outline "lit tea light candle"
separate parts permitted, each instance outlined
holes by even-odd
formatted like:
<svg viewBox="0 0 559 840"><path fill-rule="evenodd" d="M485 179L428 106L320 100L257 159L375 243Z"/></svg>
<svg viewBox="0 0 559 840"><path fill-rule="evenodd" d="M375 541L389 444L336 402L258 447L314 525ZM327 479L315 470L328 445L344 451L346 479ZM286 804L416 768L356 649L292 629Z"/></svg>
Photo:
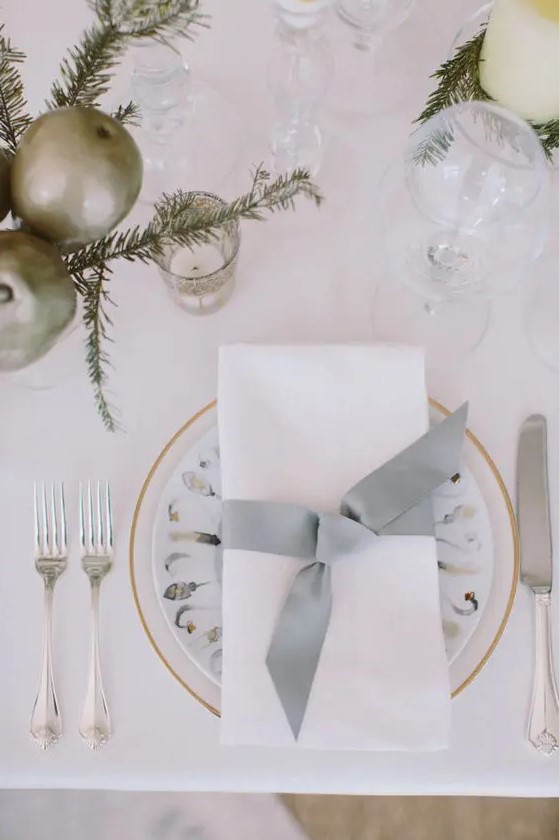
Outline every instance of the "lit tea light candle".
<svg viewBox="0 0 559 840"><path fill-rule="evenodd" d="M218 271L223 265L225 261L224 257L217 243L206 243L192 249L185 247L178 249L174 255L170 263L170 270L172 274L182 277L189 278L195 278L204 277Z"/></svg>
<svg viewBox="0 0 559 840"><path fill-rule="evenodd" d="M169 244L157 260L161 275L172 297L178 305L193 315L210 314L219 310L229 299L234 289L235 273L240 242L238 224L228 223L217 229L213 240L191 247ZM219 197L207 192L197 192L192 194L192 210L206 210L224 208L226 203Z"/></svg>
<svg viewBox="0 0 559 840"><path fill-rule="evenodd" d="M167 276L167 282L173 297L180 306L194 314L210 314L219 310L230 297L234 287L234 261L231 265L219 242L202 244L191 249L187 247L178 248L171 257Z"/></svg>
<svg viewBox="0 0 559 840"><path fill-rule="evenodd" d="M559 0L495 0L485 36L480 63L480 81L484 90L499 103L524 118L540 124L559 117Z"/></svg>

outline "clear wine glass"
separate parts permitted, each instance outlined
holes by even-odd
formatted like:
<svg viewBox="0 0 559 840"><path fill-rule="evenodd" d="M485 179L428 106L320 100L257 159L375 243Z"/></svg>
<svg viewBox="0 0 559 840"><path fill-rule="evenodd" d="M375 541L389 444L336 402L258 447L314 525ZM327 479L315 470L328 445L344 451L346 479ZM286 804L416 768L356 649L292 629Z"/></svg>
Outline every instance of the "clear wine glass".
<svg viewBox="0 0 559 840"><path fill-rule="evenodd" d="M272 130L271 144L275 170L280 173L302 167L316 175L321 166L323 155L323 139L320 123L320 114L326 93L333 74L334 58L324 28L329 3L311 4L285 0L278 0L275 4L275 41L268 69L268 82L275 104L275 123Z"/></svg>
<svg viewBox="0 0 559 840"><path fill-rule="evenodd" d="M555 251L543 255L535 264L531 272L531 283L532 291L525 311L528 336L536 355L547 365L553 369L559 370L559 283L557 277L559 261L559 254ZM457 48L478 34L488 23L493 5L492 1L482 6L463 23L453 43L451 51L451 57ZM552 160L548 161L552 183L553 212L557 212L559 200L559 192L557 188L558 170L558 156L555 152Z"/></svg>
<svg viewBox="0 0 559 840"><path fill-rule="evenodd" d="M401 25L410 14L415 4L415 0L337 0L336 6L338 14L343 21L351 27L353 34L353 41L355 48L363 52L373 52L379 48L387 33Z"/></svg>
<svg viewBox="0 0 559 840"><path fill-rule="evenodd" d="M348 111L365 115L396 108L410 92L409 78L418 72L417 63L417 27L410 25L397 32L412 14L417 0L335 0L338 19L344 24L345 41L340 37L339 56L335 83L330 98L330 104L334 111Z"/></svg>
<svg viewBox="0 0 559 840"><path fill-rule="evenodd" d="M425 346L431 365L458 361L480 343L488 324L491 298L516 286L541 254L546 237L550 198L548 165L541 145L533 129L519 117L491 103L465 102L438 113L410 136L403 159L388 169L380 188L379 229L388 268L392 277L380 286L373 303L373 326L378 337L419 343Z"/></svg>
<svg viewBox="0 0 559 840"><path fill-rule="evenodd" d="M220 90L192 73L189 65L175 46L149 39L139 42L132 51L133 68L129 89L119 96L119 102L125 103L131 100L139 106L141 118L139 125L128 127L143 154L144 176L140 201L150 204L157 200L163 192L171 192L180 187L187 190L206 189L219 190L236 168L242 148L242 131L240 119L232 104Z"/></svg>

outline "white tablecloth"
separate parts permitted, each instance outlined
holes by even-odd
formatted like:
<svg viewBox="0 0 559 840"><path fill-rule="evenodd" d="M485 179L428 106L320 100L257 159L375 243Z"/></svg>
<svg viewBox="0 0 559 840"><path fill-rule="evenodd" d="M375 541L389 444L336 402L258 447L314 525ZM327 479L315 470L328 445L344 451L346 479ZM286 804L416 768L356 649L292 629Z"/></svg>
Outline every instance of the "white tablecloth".
<svg viewBox="0 0 559 840"><path fill-rule="evenodd" d="M415 15L417 66L409 87L413 100L397 113L370 121L327 121L327 132L333 139L324 172L325 186L333 185L318 225L308 213L245 225L237 293L224 311L206 319L193 319L172 306L154 268L124 264L116 272L112 290L116 302L113 388L127 427L126 435L107 436L96 415L87 379L69 382L59 390L41 394L0 390L0 787L55 787L435 794L559 795L559 759L538 756L525 738L532 670L532 629L530 596L521 588L505 634L493 657L470 687L454 700L450 751L438 754L304 753L218 746L218 721L192 699L164 669L147 642L134 610L128 579L128 527L141 482L164 443L185 420L216 395L217 345L230 341L368 341L371 337L369 302L382 273L372 223L377 177L400 145L429 88L428 70L443 57L459 23L476 4L421 0ZM33 478L65 478L74 503L76 479L90 476L111 479L116 509L117 550L114 570L104 585L102 600L103 644L107 686L115 727L114 739L98 754L90 753L79 740L77 727L85 681L88 628L88 584L78 564L75 525L72 562L57 591L55 630L57 669L66 736L56 748L43 755L26 734L38 673L42 611L40 583L33 568L30 487ZM452 408L468 397L471 426L490 450L509 488L513 488L516 441L519 425L527 414L538 409L549 417L551 496L559 491L559 378L534 359L522 327L524 289L498 303L489 334L477 354L462 369L432 374L429 393ZM214 25L189 49L193 70L222 85L245 115L247 136L238 172L266 157L271 110L263 72L271 38L270 9L266 0L206 3L215 9ZM31 55L24 72L32 105L38 108L63 51L88 19L84 2L57 0L56 9L35 0L7 0L1 12L10 36ZM559 618L554 624L559 655Z"/></svg>

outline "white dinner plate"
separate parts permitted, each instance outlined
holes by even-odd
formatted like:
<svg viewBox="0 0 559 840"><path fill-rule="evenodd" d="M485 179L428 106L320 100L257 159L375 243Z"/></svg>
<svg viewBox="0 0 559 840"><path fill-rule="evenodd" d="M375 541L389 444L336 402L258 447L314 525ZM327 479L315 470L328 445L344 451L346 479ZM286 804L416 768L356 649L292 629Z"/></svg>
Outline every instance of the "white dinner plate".
<svg viewBox="0 0 559 840"><path fill-rule="evenodd" d="M220 468L215 402L190 419L165 446L146 478L133 517L130 546L130 570L133 593L142 625L158 656L182 685L198 700L218 715L220 706L221 640ZM441 606L453 697L465 687L483 667L501 637L512 606L518 577L518 541L515 521L509 497L495 465L477 439L468 430L459 480L445 484L434 500L440 576ZM437 422L449 412L431 400L431 422Z"/></svg>

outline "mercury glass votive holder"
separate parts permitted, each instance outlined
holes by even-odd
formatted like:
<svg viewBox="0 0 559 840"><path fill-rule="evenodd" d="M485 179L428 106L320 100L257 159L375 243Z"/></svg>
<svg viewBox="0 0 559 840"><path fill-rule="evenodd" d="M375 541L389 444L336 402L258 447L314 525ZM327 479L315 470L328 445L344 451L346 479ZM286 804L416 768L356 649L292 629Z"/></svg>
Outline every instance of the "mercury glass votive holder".
<svg viewBox="0 0 559 840"><path fill-rule="evenodd" d="M220 227L212 241L190 247L173 244L166 246L157 262L162 277L174 302L192 315L210 315L221 309L230 298L234 290L236 269L240 242L240 233L238 223L229 222ZM199 213L205 210L214 210L227 204L220 197L208 192L194 192L192 205L193 213Z"/></svg>

